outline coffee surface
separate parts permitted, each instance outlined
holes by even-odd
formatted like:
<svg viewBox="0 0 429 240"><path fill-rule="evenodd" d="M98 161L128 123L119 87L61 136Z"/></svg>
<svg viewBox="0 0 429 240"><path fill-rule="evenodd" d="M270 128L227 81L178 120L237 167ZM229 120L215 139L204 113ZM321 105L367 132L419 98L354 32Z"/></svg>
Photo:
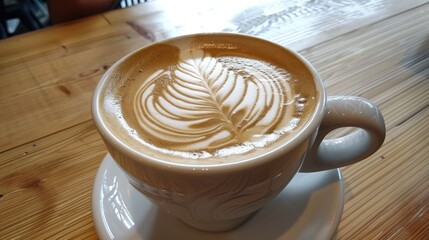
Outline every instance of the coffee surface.
<svg viewBox="0 0 429 240"><path fill-rule="evenodd" d="M299 77L309 77L309 73L302 73L294 64L283 64L288 61L270 56L276 53L251 43L247 45L225 39L210 41L196 39L192 41L158 44L142 50L120 63L108 79L102 104L105 119L111 126L112 131L120 139L137 150L155 156L162 154L179 161L211 159L240 159L248 153L263 151L271 145L292 135L305 123L313 111L316 103L316 91L311 79L303 79Z"/></svg>

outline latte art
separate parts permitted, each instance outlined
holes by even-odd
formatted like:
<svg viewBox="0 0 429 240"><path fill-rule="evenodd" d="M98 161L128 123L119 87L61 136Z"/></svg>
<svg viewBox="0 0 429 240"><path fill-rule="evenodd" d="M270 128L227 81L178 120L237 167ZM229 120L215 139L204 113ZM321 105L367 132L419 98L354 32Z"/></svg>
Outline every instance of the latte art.
<svg viewBox="0 0 429 240"><path fill-rule="evenodd" d="M209 152L211 156L214 149L216 154L221 154L229 149L236 151L246 151L255 147L262 147L294 128L299 120L299 114L303 110L305 99L301 96L295 96L291 86L292 77L287 71L267 62L235 56L224 56L212 57L210 53L202 50L181 51L178 64L163 70L158 70L142 83L135 94L134 103L134 110L140 130L146 135L149 143L153 145L155 149L163 149L188 152Z"/></svg>
<svg viewBox="0 0 429 240"><path fill-rule="evenodd" d="M276 45L267 44L257 39L248 38L244 43L237 38L226 35L211 35L199 37L178 39L154 44L129 55L114 65L104 77L106 82L100 104L103 119L116 140L136 151L160 160L182 164L200 165L229 163L255 158L282 147L299 134L312 115L317 102L317 93L311 72L293 55Z"/></svg>

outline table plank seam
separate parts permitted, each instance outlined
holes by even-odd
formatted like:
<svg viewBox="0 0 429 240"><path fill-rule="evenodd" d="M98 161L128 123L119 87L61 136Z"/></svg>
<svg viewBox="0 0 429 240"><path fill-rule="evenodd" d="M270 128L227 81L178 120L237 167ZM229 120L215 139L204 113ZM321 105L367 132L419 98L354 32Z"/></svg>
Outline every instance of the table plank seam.
<svg viewBox="0 0 429 240"><path fill-rule="evenodd" d="M88 120L85 120L76 124L69 126L57 131L53 132L50 133L36 138L21 144L15 146L4 150L0 151L0 155L5 153L9 151L11 151L15 149L31 143L45 138L59 133L75 127L81 125L86 124L93 121L92 118Z"/></svg>

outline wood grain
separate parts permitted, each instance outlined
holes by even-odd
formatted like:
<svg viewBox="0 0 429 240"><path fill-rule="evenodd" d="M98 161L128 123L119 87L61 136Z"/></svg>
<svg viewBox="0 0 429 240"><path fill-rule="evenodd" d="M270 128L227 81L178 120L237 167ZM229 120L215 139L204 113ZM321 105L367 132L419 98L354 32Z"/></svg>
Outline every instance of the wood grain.
<svg viewBox="0 0 429 240"><path fill-rule="evenodd" d="M96 170L106 151L105 147L93 125L92 121L87 121L59 132L20 146L2 154L0 162L0 187L1 191L0 208L0 232L3 239L20 238L24 239L41 238L67 238L80 236L82 232L89 231L95 237L92 221L91 210L91 190Z"/></svg>
<svg viewBox="0 0 429 240"><path fill-rule="evenodd" d="M429 179L429 167L423 159L428 159L429 155L427 150L429 133L429 127L426 123L429 118L429 108L425 108L402 125L389 131L390 135L383 146L376 154L364 162L345 168L343 173L346 180L346 203L342 220L339 227L337 235L337 239L425 239L429 232L429 213L427 203L429 199L429 192L427 183ZM416 125L426 127L420 128L411 127ZM353 231L347 226L353 225Z"/></svg>
<svg viewBox="0 0 429 240"><path fill-rule="evenodd" d="M25 143L32 139L39 138L62 129L90 119L90 104L92 93L101 75L115 62L132 51L149 43L136 34L128 25L121 25L105 29L91 30L86 34L80 34L74 39L65 38L63 41L57 42L32 54L22 56L17 63L9 67L10 61L5 61L0 72L0 78L8 79L0 84L0 107L8 115L2 114L0 118L2 124L0 134L0 152L14 146ZM44 42L43 37L50 39L50 34L35 37L36 41ZM93 19L87 19L91 24ZM65 31L70 31L66 26Z"/></svg>
<svg viewBox="0 0 429 240"><path fill-rule="evenodd" d="M429 125L429 30L429 4L427 0L396 1L380 0L357 0L227 1L223 0L206 2L186 0L176 2L156 0L130 8L113 11L0 41L0 239L97 239L91 215L91 190L96 170L107 151L91 120L90 105L93 90L101 75L116 61L128 53L151 42L183 34L210 31L225 31L246 33L263 37L298 51L315 66L324 80L329 95L358 95L369 99L379 106L386 120L387 132L385 143L378 152L363 162L342 169L346 185L346 201L342 218L335 239L426 239L429 234ZM180 4L195 7L189 11L179 8Z"/></svg>

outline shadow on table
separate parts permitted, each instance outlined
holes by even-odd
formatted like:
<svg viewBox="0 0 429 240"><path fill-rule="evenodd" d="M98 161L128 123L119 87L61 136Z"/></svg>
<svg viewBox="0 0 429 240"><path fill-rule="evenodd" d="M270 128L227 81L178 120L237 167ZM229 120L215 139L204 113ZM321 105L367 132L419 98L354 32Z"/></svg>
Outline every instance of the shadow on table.
<svg viewBox="0 0 429 240"><path fill-rule="evenodd" d="M429 35L425 37L425 38L417 48L410 49L410 50L404 53L404 57L401 62L402 66L406 67L407 69L411 69L414 73L419 74L424 74L428 79L429 77L429 70L428 72L429 66Z"/></svg>

